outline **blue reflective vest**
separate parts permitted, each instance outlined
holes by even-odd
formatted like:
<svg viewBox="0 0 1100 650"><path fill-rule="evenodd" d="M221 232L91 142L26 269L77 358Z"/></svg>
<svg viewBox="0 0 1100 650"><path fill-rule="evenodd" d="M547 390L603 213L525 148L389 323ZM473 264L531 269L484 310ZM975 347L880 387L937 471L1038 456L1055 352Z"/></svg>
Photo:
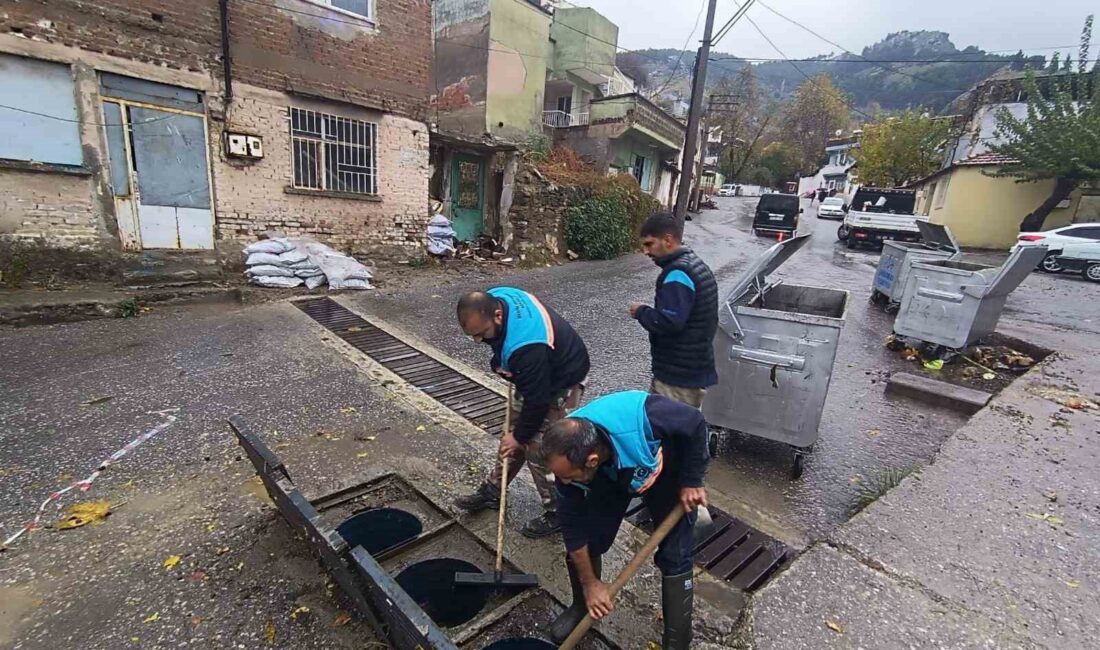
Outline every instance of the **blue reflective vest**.
<svg viewBox="0 0 1100 650"><path fill-rule="evenodd" d="M625 391L604 396L569 414L569 417L585 419L603 428L607 433L615 453L615 465L618 470L628 469L633 471L630 486L632 493L641 494L653 485L663 468L663 456L659 441L654 437L646 409L646 401L649 394L643 391Z"/></svg>
<svg viewBox="0 0 1100 650"><path fill-rule="evenodd" d="M513 353L525 346L532 344L544 344L554 348L554 331L549 313L534 296L525 291L510 287L498 287L487 290L488 294L501 301L507 306L507 325L501 352L501 368L510 371L509 361Z"/></svg>

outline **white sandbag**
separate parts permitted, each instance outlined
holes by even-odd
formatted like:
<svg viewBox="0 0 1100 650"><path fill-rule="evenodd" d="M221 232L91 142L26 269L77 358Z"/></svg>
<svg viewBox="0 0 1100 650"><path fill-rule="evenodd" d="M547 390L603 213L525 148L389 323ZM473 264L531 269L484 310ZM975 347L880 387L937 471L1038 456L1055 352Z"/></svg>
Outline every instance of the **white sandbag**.
<svg viewBox="0 0 1100 650"><path fill-rule="evenodd" d="M290 265L308 260L308 255L306 252L296 249L292 249L277 255L283 265Z"/></svg>
<svg viewBox="0 0 1100 650"><path fill-rule="evenodd" d="M278 254L294 249L294 245L286 238L277 238L262 240L249 245L244 250L245 254L262 253L260 252Z"/></svg>
<svg viewBox="0 0 1100 650"><path fill-rule="evenodd" d="M291 288L299 286L303 284L302 278L292 277L268 276L254 276L251 281L255 285L270 288Z"/></svg>
<svg viewBox="0 0 1100 650"><path fill-rule="evenodd" d="M316 267L311 269L301 269L295 270L295 274L297 277L304 278L314 277L319 275L323 276L325 273Z"/></svg>
<svg viewBox="0 0 1100 650"><path fill-rule="evenodd" d="M448 252L453 252L456 250L453 244L456 234L451 225L450 221L443 215L437 214L430 220L426 230L427 238L427 246L429 253L436 255L443 255Z"/></svg>
<svg viewBox="0 0 1100 650"><path fill-rule="evenodd" d="M312 262L323 271L327 278L329 285L334 289L345 288L344 283L351 279L363 281L354 288L369 288L369 282L364 282L371 278L371 274L365 266L354 259L314 240L303 238L294 240L295 247L308 253Z"/></svg>
<svg viewBox="0 0 1100 650"><path fill-rule="evenodd" d="M339 286L335 286L330 281L330 287L334 289L348 289L363 290L372 288L368 280L362 279L348 279L343 281Z"/></svg>
<svg viewBox="0 0 1100 650"><path fill-rule="evenodd" d="M311 291L325 284L326 283L326 279L323 273L322 274L305 278L304 282L306 287Z"/></svg>
<svg viewBox="0 0 1100 650"><path fill-rule="evenodd" d="M272 277L295 277L295 271L283 267L272 265L256 265L248 268L245 273L251 277L265 276Z"/></svg>
<svg viewBox="0 0 1100 650"><path fill-rule="evenodd" d="M284 264L279 254L264 252L251 253L246 260L246 266L267 265L272 265L281 266Z"/></svg>
<svg viewBox="0 0 1100 650"><path fill-rule="evenodd" d="M300 261L287 265L287 267L296 270L311 268L319 268L307 257Z"/></svg>

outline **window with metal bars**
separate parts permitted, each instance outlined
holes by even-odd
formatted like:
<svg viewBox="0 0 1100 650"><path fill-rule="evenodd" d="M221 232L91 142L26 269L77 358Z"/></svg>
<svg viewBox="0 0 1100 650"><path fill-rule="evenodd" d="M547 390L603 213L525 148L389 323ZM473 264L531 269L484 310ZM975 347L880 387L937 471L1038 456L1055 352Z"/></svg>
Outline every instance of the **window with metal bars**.
<svg viewBox="0 0 1100 650"><path fill-rule="evenodd" d="M377 171L375 154L377 129L374 123L315 111L290 107L294 186L299 188L373 195L377 194Z"/></svg>

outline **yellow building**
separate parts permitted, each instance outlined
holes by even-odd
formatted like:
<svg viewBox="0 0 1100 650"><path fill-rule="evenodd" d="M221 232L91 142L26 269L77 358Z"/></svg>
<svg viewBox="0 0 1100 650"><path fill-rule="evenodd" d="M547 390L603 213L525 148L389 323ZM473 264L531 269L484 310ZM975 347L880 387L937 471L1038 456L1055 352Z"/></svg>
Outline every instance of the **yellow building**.
<svg viewBox="0 0 1100 650"><path fill-rule="evenodd" d="M1054 180L1018 184L1012 177L995 177L988 174L998 169L1014 163L1013 159L988 151L960 160L910 185L917 190L916 214L928 216L932 223L947 225L960 245L967 248L1006 249L1014 244L1019 233L1019 225L1026 215L1035 210L1053 192ZM1046 230L1086 220L1087 215L1078 215L1082 192L1078 190L1049 214L1042 229Z"/></svg>

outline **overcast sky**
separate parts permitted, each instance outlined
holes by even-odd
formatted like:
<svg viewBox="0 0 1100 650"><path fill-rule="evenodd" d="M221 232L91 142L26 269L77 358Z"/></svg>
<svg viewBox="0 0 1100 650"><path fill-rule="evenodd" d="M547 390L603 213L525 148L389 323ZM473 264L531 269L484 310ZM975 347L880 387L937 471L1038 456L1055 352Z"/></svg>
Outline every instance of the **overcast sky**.
<svg viewBox="0 0 1100 650"><path fill-rule="evenodd" d="M1076 44L1086 15L1100 8L1096 0L922 0L918 2L899 0L761 0L769 6L856 53L893 32L905 30L935 30L949 32L952 42L961 49L972 44L988 51L1021 49L1038 54L1049 54L1048 47ZM572 0L573 4L593 7L620 27L619 46L631 49L653 47L682 49L706 0ZM837 51L831 45L779 17L757 2L747 14L790 57L800 58ZM742 19L718 45L716 49L745 57L778 57L777 53L746 20ZM729 19L737 8L734 0L717 0L716 28ZM703 30L704 14L688 48L697 49ZM1100 42L1100 26L1092 40ZM1100 48L1093 46L1093 58ZM1073 46L1062 51L1077 51Z"/></svg>

